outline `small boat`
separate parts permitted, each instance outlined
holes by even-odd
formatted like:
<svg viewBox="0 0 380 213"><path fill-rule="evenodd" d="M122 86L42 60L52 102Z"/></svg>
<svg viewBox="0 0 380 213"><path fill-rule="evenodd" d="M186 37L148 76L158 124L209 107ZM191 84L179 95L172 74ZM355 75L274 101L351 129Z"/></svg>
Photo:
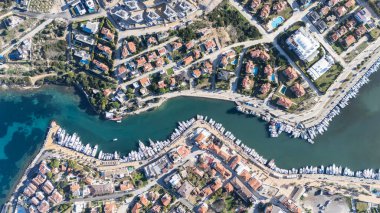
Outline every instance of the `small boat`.
<svg viewBox="0 0 380 213"><path fill-rule="evenodd" d="M118 120L115 122L120 123L122 122L122 120Z"/></svg>
<svg viewBox="0 0 380 213"><path fill-rule="evenodd" d="M118 139L119 138L114 138L113 141L117 141Z"/></svg>

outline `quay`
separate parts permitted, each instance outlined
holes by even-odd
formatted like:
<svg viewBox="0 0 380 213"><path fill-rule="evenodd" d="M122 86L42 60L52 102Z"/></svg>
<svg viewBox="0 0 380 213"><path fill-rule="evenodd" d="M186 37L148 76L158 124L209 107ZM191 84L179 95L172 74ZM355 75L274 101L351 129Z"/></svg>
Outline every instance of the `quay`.
<svg viewBox="0 0 380 213"><path fill-rule="evenodd" d="M79 162L95 168L99 171L109 174L116 174L131 167L137 170L155 161L177 146L185 145L192 140L192 135L198 128L202 128L208 131L214 136L220 139L230 148L247 160L249 167L254 171L269 185L276 186L294 184L298 184L316 187L323 187L335 193L341 192L342 188L346 188L366 190L367 194L361 193L356 198L365 201L375 203L380 203L380 199L370 193L369 188L380 188L380 183L379 176L376 178L371 178L344 176L343 174L338 174L334 175L325 173L321 174L311 173L307 174L298 172L293 174L282 173L283 170L276 167L276 166L260 156L252 155L253 149L249 148L247 152L248 147L232 136L226 135L227 132L221 131L219 126L215 125L215 121L211 119L207 122L207 118L197 116L188 128L171 141L170 144L150 158L128 162L123 162L120 160L101 160L70 149L59 145L54 142L54 137L60 126L54 122L51 123L45 142L39 153L25 172L23 178L17 186L15 192L17 192L22 183L25 179L28 172L38 161L42 153L47 151L61 155L63 158L74 159ZM282 194L287 194L291 193L288 189L280 188ZM11 201L16 197L12 196Z"/></svg>

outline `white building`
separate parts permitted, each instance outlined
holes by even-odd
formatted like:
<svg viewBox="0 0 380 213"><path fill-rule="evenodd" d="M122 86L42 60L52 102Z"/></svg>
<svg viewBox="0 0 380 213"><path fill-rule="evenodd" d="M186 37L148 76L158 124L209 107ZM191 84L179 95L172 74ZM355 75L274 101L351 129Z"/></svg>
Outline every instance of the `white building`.
<svg viewBox="0 0 380 213"><path fill-rule="evenodd" d="M82 30L88 33L95 34L98 32L99 28L98 25L99 27L99 22L94 22L88 21L87 23L82 25Z"/></svg>
<svg viewBox="0 0 380 213"><path fill-rule="evenodd" d="M139 8L137 1L131 0L126 0L125 3L126 6L131 10L138 10Z"/></svg>
<svg viewBox="0 0 380 213"><path fill-rule="evenodd" d="M287 39L286 42L289 46L289 48L293 50L298 56L301 60L308 62L312 61L317 56L319 52L318 50L320 46L319 42L314 39L304 28L301 28L298 30Z"/></svg>
<svg viewBox="0 0 380 213"><path fill-rule="evenodd" d="M75 37L75 39L79 41L90 45L94 45L95 43L95 39L91 37L81 34L76 34Z"/></svg>
<svg viewBox="0 0 380 213"><path fill-rule="evenodd" d="M119 10L115 12L114 15L123 20L126 21L128 20L129 16L128 12L124 10Z"/></svg>
<svg viewBox="0 0 380 213"><path fill-rule="evenodd" d="M355 18L360 22L365 24L366 23L370 21L371 19L371 15L369 11L365 8L361 10L355 14Z"/></svg>
<svg viewBox="0 0 380 213"><path fill-rule="evenodd" d="M170 6L166 5L164 12L164 13L169 21L174 21L176 19L177 15L177 14Z"/></svg>
<svg viewBox="0 0 380 213"><path fill-rule="evenodd" d="M335 63L333 58L329 55L327 55L318 61L307 70L307 73L311 76L313 80L316 80L330 69L334 64Z"/></svg>
<svg viewBox="0 0 380 213"><path fill-rule="evenodd" d="M16 27L24 21L24 19L20 17L16 16L10 16L10 17L4 20L4 22L6 26L7 27L12 28Z"/></svg>
<svg viewBox="0 0 380 213"><path fill-rule="evenodd" d="M132 16L131 19L132 20L137 23L140 23L144 20L142 14L139 14Z"/></svg>
<svg viewBox="0 0 380 213"><path fill-rule="evenodd" d="M154 21L160 18L160 16L154 11L149 11L147 14L147 18L151 20L152 21Z"/></svg>

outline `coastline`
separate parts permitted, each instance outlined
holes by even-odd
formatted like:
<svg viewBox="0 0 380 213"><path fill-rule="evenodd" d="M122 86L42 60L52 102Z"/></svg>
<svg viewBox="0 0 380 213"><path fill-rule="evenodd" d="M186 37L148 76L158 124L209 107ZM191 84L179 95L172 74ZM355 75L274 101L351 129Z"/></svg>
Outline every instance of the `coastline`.
<svg viewBox="0 0 380 213"><path fill-rule="evenodd" d="M224 142L251 162L255 167L260 169L273 179L280 182L293 181L297 180L301 183L305 183L310 181L321 182L326 182L358 185L365 184L369 184L374 187L376 186L380 187L380 173L369 173L372 175L368 177L364 171L363 176L352 176L346 173L349 169L347 168L331 166L325 168L323 167L304 167L297 169L283 169L279 168L275 165L274 160L268 160L261 156L252 148L245 145L230 132L223 127L222 124L218 123L211 118L198 115L186 121L180 121L178 126L169 138L168 144L156 154L146 159L138 160L130 162L123 162L120 159L118 164L107 164L107 162L112 162L112 160L100 160L94 157L86 156L82 153L60 145L53 139L60 126L52 122L56 128L49 128L44 144L39 153L25 171L23 177L27 174L37 161L42 153L47 150L55 150L60 152L64 157L80 159L83 159L83 156L87 157L84 162L89 162L97 161L97 168L101 171L114 172L132 165L138 168L142 167L148 163L153 161L158 158L172 147L185 142L184 138L188 137L190 133L199 128L203 128L210 132L217 137L221 138ZM362 199L373 202L379 202L378 198L374 198L370 193L359 195ZM16 192L22 183L22 181L18 183ZM14 193L11 199L14 199Z"/></svg>
<svg viewBox="0 0 380 213"><path fill-rule="evenodd" d="M41 145L36 151L31 159L27 165L26 163L24 168L22 168L24 172L20 173L20 175L15 183L12 188L10 188L9 192L6 198L7 202L4 205L0 206L1 208L1 213L5 213L9 212L9 208L14 207L16 206L10 202L15 199L15 198L23 183L27 178L27 176L31 169L35 167L36 164L45 150L45 146L49 138L49 134L51 137L52 133L52 128L56 126L56 122L52 121L49 126L44 141Z"/></svg>

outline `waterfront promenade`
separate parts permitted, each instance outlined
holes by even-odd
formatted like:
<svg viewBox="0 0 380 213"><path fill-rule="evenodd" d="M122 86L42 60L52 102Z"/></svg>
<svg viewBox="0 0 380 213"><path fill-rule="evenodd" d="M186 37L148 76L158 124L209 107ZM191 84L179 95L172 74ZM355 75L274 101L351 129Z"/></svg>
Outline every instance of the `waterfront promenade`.
<svg viewBox="0 0 380 213"><path fill-rule="evenodd" d="M282 174L276 172L264 165L256 161L249 155L245 153L243 149L221 133L206 121L202 120L197 120L176 139L152 158L147 160L122 163L115 165L105 165L106 161L102 161L92 157L86 156L82 154L55 144L53 138L59 127L53 122L49 131L44 145L41 149L39 153L46 151L51 151L60 154L64 158L75 159L80 163L84 163L99 170L100 171L114 173L116 174L125 171L129 166L133 166L136 170L152 162L164 155L170 150L180 145L192 145L190 136L193 131L198 128L203 128L208 130L216 137L222 139L226 145L238 153L250 163L248 165L265 184L273 186L279 189L279 192L286 195L290 195L291 189L287 186L295 185L310 186L327 189L333 194L339 193L346 194L355 190L359 192L358 195L350 195L364 201L376 203L380 203L380 199L370 193L369 188L380 188L380 181L376 180L343 176L337 176L322 174L307 174L297 175L297 178ZM39 158L39 154L28 168L32 168ZM90 198L97 200L97 198ZM116 196L122 196L122 194Z"/></svg>

